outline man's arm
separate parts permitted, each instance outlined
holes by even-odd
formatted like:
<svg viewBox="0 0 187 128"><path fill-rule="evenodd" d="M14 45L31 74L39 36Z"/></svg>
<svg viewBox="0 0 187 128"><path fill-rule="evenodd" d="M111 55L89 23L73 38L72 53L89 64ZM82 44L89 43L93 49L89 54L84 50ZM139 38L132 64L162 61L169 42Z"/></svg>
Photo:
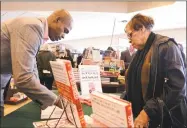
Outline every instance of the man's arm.
<svg viewBox="0 0 187 128"><path fill-rule="evenodd" d="M12 66L13 74L15 82L16 85L19 90L24 93L34 101L40 104L42 109L44 109L48 107L49 106L53 105L56 100L57 96L52 92L45 87L46 86L41 85L39 79L37 79L37 75L34 72L35 68L34 66L36 63L36 55L38 51L39 47L42 42L42 29L39 25L35 25L29 26L30 25L26 25L22 27L21 27L17 30L13 30L11 37L11 48Z"/></svg>

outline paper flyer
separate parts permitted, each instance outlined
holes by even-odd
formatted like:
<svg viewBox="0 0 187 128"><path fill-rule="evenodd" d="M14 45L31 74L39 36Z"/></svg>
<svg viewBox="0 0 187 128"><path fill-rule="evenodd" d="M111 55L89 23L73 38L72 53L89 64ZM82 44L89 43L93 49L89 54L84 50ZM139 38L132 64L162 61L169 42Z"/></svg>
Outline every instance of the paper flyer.
<svg viewBox="0 0 187 128"><path fill-rule="evenodd" d="M88 95L94 91L102 92L102 88L100 74L100 67L97 65L80 65L79 68L80 79L81 95Z"/></svg>
<svg viewBox="0 0 187 128"><path fill-rule="evenodd" d="M41 110L41 119L55 119L60 118L60 117L63 112L65 110L55 106L50 106L48 107L44 110Z"/></svg>

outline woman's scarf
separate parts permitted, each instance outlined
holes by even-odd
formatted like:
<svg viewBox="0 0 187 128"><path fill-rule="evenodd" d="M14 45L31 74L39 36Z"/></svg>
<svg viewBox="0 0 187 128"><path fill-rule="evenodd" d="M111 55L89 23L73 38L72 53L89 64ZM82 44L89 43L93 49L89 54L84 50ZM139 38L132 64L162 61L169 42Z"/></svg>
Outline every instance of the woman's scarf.
<svg viewBox="0 0 187 128"><path fill-rule="evenodd" d="M127 100L131 102L132 104L132 109L134 117L137 117L140 112L143 108L144 104L142 91L141 78L141 74L142 68L146 55L148 52L151 46L154 41L155 37L155 33L151 32L143 49L142 50L138 50L130 65L129 70L128 68L127 81L128 86L127 93Z"/></svg>

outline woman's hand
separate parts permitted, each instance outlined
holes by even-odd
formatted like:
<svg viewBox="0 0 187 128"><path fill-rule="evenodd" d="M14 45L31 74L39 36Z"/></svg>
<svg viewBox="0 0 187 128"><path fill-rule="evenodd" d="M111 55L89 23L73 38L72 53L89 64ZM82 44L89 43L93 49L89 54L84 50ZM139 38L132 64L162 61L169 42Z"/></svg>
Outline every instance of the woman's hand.
<svg viewBox="0 0 187 128"><path fill-rule="evenodd" d="M147 128L148 126L149 118L145 111L143 109L135 120L134 125L135 128Z"/></svg>

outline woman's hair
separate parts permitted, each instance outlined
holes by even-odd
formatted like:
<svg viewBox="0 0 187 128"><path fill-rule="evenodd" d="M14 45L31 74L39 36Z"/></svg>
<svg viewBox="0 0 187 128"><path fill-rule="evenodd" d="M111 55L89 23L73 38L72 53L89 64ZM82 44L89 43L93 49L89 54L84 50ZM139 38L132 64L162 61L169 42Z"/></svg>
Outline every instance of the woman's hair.
<svg viewBox="0 0 187 128"><path fill-rule="evenodd" d="M128 25L129 25L131 29L133 29L137 31L141 29L142 27L143 29L143 25L146 29L151 30L152 29L154 25L154 21L152 17L151 19L151 17L140 14L136 14L129 22Z"/></svg>

